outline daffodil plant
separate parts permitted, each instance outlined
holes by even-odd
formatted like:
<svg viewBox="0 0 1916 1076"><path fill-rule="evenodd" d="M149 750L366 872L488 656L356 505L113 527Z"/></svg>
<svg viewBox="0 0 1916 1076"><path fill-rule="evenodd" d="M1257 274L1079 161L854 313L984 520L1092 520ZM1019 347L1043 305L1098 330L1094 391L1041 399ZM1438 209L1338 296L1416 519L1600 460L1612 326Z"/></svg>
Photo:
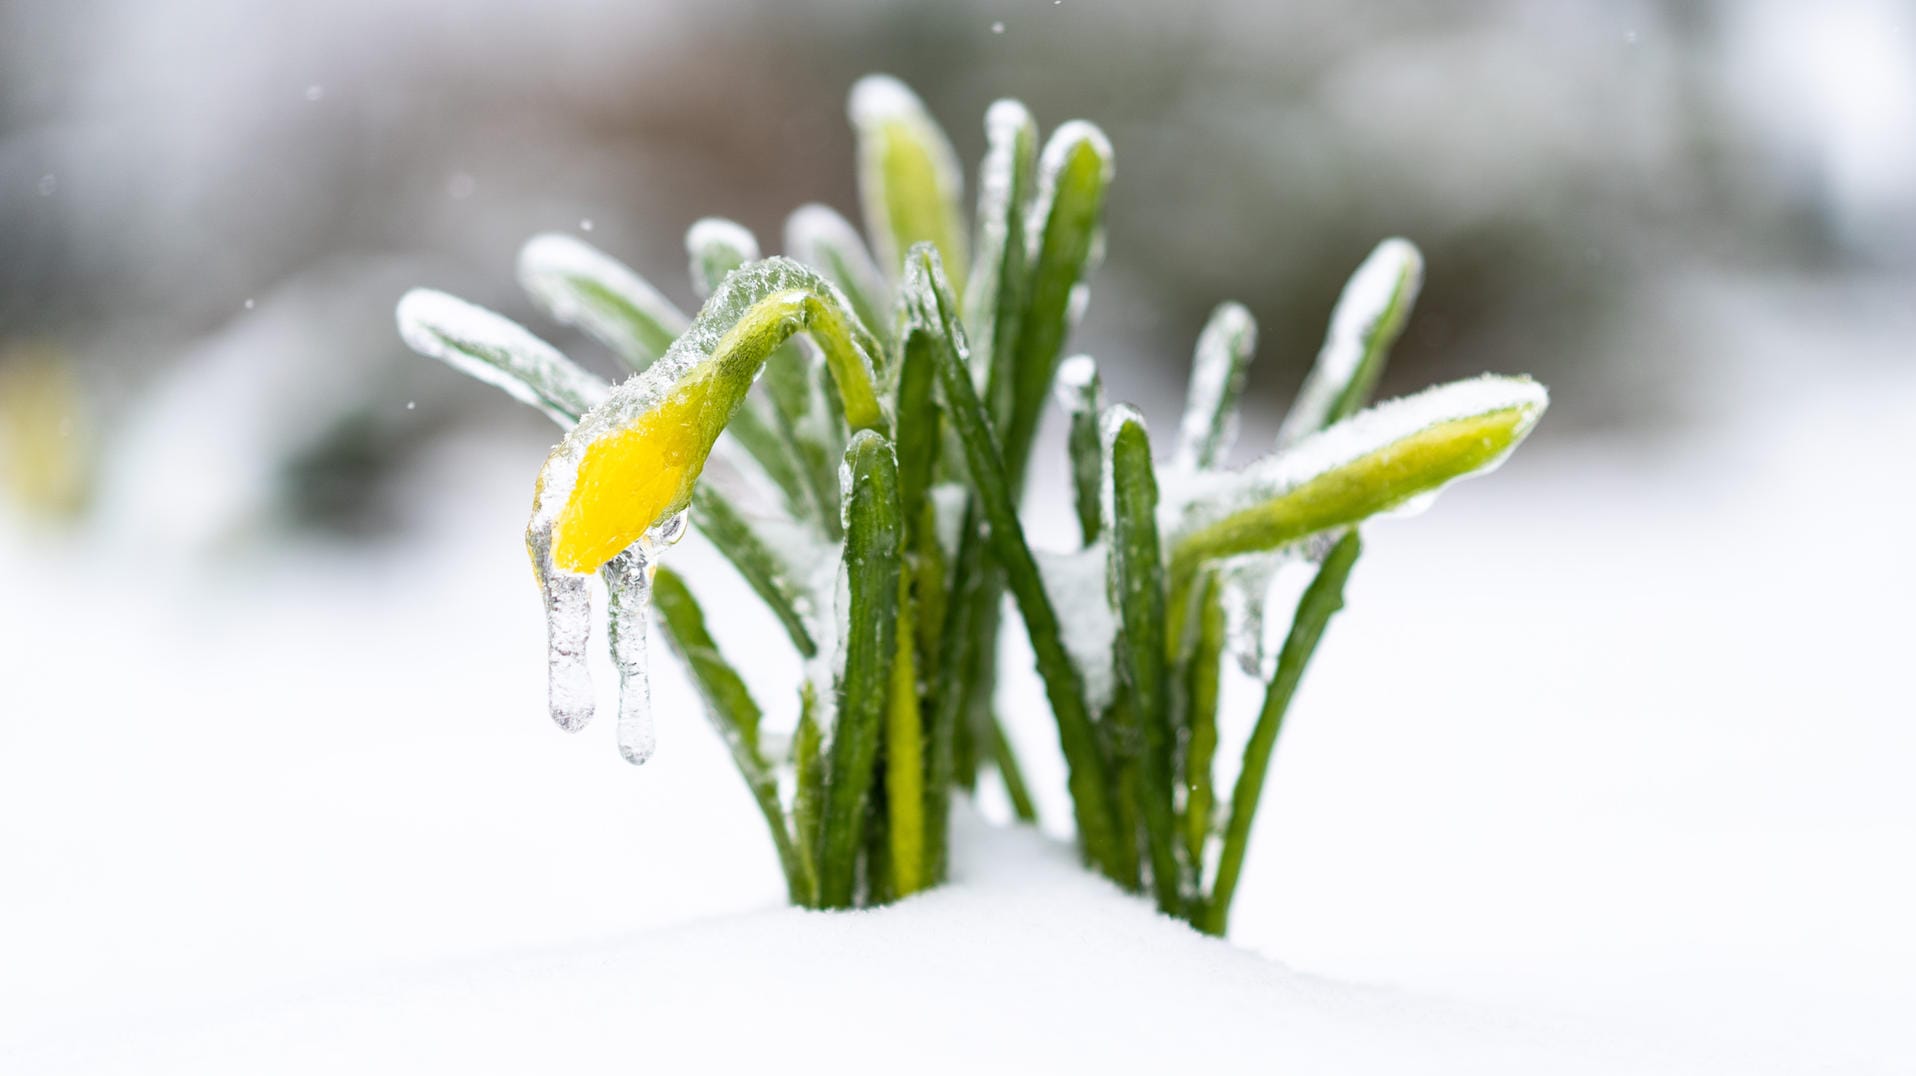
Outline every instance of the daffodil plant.
<svg viewBox="0 0 1916 1076"><path fill-rule="evenodd" d="M1421 258L1408 242L1389 239L1359 268L1333 314L1328 337L1271 453L1239 469L1227 466L1256 328L1243 306L1223 304L1199 334L1185 413L1171 451L1160 460L1138 411L1104 404L1094 359L1062 356L1102 248L1101 220L1113 153L1097 127L1074 120L1041 142L1028 110L1008 99L989 109L973 226L961 210L962 176L944 133L904 85L873 75L851 93L866 237L830 208L806 205L788 220L784 256L762 257L755 237L730 221L700 220L686 236L699 312L691 318L630 269L568 235L537 236L521 253L519 278L544 313L602 343L631 374L612 386L515 324L438 292L412 291L399 307L406 342L536 405L567 431L539 473L527 543L547 611L551 714L564 729L582 728L595 707L585 656L595 575L607 595L612 658L620 677L618 745L635 764L654 748L644 653L648 619L655 616L762 811L796 904L844 908L906 897L946 876L950 801L994 767L1019 817L1035 813L1013 752L990 706L1001 607L1008 594L1028 637L1065 761L1079 847L1088 866L1207 932L1223 934L1275 741L1301 676L1342 597L1367 519L1427 502L1443 485L1496 467L1528 433L1547 405L1543 387L1523 378L1479 377L1364 409L1421 284ZM774 737L689 581L661 565L662 551L686 531L689 526L736 568L804 661L788 736ZM1069 418L1068 461L1080 535L1074 551L1033 551L1017 511L1040 421L1053 398ZM1231 658L1266 687L1228 802L1215 792L1220 686ZM1273 576L1286 563L1315 572L1295 606L1273 599Z"/></svg>

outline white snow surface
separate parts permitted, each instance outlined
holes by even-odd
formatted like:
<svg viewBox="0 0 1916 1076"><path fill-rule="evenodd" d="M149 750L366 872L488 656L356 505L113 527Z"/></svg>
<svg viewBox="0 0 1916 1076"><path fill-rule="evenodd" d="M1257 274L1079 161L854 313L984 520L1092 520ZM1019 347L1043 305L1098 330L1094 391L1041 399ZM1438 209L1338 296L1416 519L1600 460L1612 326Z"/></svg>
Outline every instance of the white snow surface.
<svg viewBox="0 0 1916 1076"><path fill-rule="evenodd" d="M966 823L957 835L960 883L886 911L830 915L789 912L761 822L680 670L660 654L652 687L661 751L641 770L620 761L609 721L568 737L545 719L541 615L520 542L529 476L550 435L509 426L440 443L413 475L409 536L372 552L297 541L209 545L199 563L153 547L143 527L51 535L0 514L0 1073L663 1071L878 1069L870 1053L823 1059L833 1029L857 1023L856 1045L931 1071L1187 1070L1322 1073L1906 1073L1916 1068L1916 793L1906 660L1916 514L1891 469L1911 454L1916 373L1903 358L1916 323L1833 289L1759 283L1753 300L1673 288L1668 311L1696 334L1682 364L1713 387L1689 435L1605 437L1550 424L1491 482L1469 484L1416 522L1379 521L1280 740L1226 946L1196 937L1078 872L1056 847ZM702 542L673 551L773 725L789 728L799 662L777 627ZM1050 835L1070 824L1056 742L1018 630L1009 627L1000 697ZM1064 472L1045 467L1029 502L1035 541L1065 546L1074 527ZM1235 680L1226 686L1222 786L1256 700ZM1269 438L1273 416L1246 414L1247 436ZM1002 793L985 788L978 812L1002 819Z"/></svg>

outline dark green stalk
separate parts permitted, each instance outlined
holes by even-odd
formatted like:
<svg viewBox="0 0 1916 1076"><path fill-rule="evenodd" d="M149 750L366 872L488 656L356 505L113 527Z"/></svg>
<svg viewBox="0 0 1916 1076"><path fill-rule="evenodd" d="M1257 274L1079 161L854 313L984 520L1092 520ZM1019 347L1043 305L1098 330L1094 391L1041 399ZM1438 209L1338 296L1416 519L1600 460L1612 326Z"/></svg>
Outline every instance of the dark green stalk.
<svg viewBox="0 0 1916 1076"><path fill-rule="evenodd" d="M1273 750L1290 702L1331 617L1343 607L1343 590L1362 546L1356 530L1350 530L1330 551L1301 599L1262 708L1244 754L1241 771L1233 792L1232 807L1215 882L1198 926L1207 933L1222 936L1227 929L1229 912Z"/></svg>
<svg viewBox="0 0 1916 1076"><path fill-rule="evenodd" d="M1222 599L1222 585L1217 574L1207 571L1199 588L1198 622L1194 648L1186 664L1186 704L1185 725L1189 729L1184 769L1186 800L1184 821L1187 858L1194 876L1202 880L1214 801L1212 766L1218 742L1217 718L1226 628Z"/></svg>
<svg viewBox="0 0 1916 1076"><path fill-rule="evenodd" d="M857 859L884 721L891 694L891 669L896 658L897 610L903 533L898 502L898 473L891 446L878 432L866 430L855 435L847 448L844 497L846 505L845 569L848 579L848 636L843 640L844 664L838 690L838 711L832 736L822 826L820 865L820 904L825 907L850 907L854 898Z"/></svg>
<svg viewBox="0 0 1916 1076"><path fill-rule="evenodd" d="M822 735L816 716L817 696L811 682L805 681L800 687L800 715L793 739L793 755L796 774L793 820L804 881L803 898L796 902L809 907L820 907L819 882L819 854L822 830L825 770Z"/></svg>
<svg viewBox="0 0 1916 1076"><path fill-rule="evenodd" d="M1107 508L1109 588L1120 622L1118 668L1132 703L1128 710L1139 733L1140 812L1146 835L1154 890L1161 910L1180 915L1184 904L1184 869L1180 866L1173 800L1173 745L1166 663L1164 575L1155 516L1158 497L1149 441L1141 420L1127 408L1116 408L1105 415L1110 502Z"/></svg>

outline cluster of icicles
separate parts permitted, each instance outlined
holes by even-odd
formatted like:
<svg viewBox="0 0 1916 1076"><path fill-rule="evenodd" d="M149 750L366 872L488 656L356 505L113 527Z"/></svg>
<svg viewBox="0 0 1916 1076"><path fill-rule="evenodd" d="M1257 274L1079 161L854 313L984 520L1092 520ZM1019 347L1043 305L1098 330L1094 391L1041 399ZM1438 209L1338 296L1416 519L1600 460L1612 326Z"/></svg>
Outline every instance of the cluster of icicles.
<svg viewBox="0 0 1916 1076"><path fill-rule="evenodd" d="M644 763L655 749L656 737L651 710L646 641L650 583L660 552L685 534L688 514L682 510L646 532L639 540L599 569L608 593L608 642L618 678L617 742L623 758L634 764ZM588 577L560 569L552 560L552 527L535 523L527 538L544 603L548 645L549 706L554 721L566 731L577 731L590 721L595 709L595 694L587 659L592 606Z"/></svg>

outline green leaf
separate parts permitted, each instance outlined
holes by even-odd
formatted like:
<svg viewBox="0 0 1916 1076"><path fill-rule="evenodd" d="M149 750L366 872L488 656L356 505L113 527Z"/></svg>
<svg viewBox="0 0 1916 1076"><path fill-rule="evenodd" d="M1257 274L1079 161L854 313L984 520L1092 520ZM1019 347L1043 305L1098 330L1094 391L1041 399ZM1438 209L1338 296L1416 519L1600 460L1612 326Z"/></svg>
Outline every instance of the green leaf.
<svg viewBox="0 0 1916 1076"><path fill-rule="evenodd" d="M1023 535L1003 463L991 434L988 417L972 383L964 335L934 248L920 244L907 259L904 298L913 319L938 343L937 368L947 416L959 435L987 539L1023 616L1060 735L1081 843L1087 856L1109 874L1118 871L1116 810L1078 673L1062 641L1058 618L1044 590L1037 566Z"/></svg>
<svg viewBox="0 0 1916 1076"><path fill-rule="evenodd" d="M808 679L800 685L800 715L793 738L793 755L796 772L793 819L800 862L805 881L801 903L813 907L819 906L818 875L824 799L825 766L822 750L822 735L816 715L818 694Z"/></svg>
<svg viewBox="0 0 1916 1076"><path fill-rule="evenodd" d="M985 399L995 430L1003 430L1010 420L1017 338L1028 293L1027 213L1035 185L1038 129L1028 110L1018 101L1006 99L993 103L985 118L987 152L980 166L976 224L977 248L970 281L962 296L968 339L973 343L973 365L984 367Z"/></svg>
<svg viewBox="0 0 1916 1076"><path fill-rule="evenodd" d="M1177 465L1184 470L1211 469L1221 465L1236 437L1239 405L1256 342L1257 326L1249 311L1239 304L1227 302L1216 308L1201 333L1196 346L1179 439Z"/></svg>
<svg viewBox="0 0 1916 1076"><path fill-rule="evenodd" d="M1293 695L1331 617L1343 607L1343 589L1362 546L1356 531L1352 529L1332 549L1300 601L1291 631L1279 658L1278 668L1245 750L1214 886L1198 926L1207 932L1219 936L1224 934L1254 819L1275 743Z"/></svg>
<svg viewBox="0 0 1916 1076"><path fill-rule="evenodd" d="M1121 404L1106 411L1101 424L1106 466L1104 524L1107 534L1107 582L1109 599L1120 620L1116 667L1127 690L1129 705L1120 709L1136 728L1141 808L1152 870L1152 881L1160 909L1175 916L1183 909L1183 872L1179 862L1173 800L1173 745L1166 663L1164 576L1156 522L1158 494L1148 438L1141 415Z"/></svg>
<svg viewBox="0 0 1916 1076"><path fill-rule="evenodd" d="M1226 619L1222 602L1222 583L1216 574L1208 571L1203 577L1197 598L1198 622L1194 648L1184 667L1186 699L1185 726L1189 731L1183 772L1186 789L1185 827L1186 855L1194 876L1202 878L1214 800L1212 767L1218 741L1217 721L1223 658L1226 641Z"/></svg>
<svg viewBox="0 0 1916 1076"><path fill-rule="evenodd" d="M853 901L858 847L891 689L890 674L897 651L897 613L903 532L898 501L897 470L892 448L881 434L867 430L854 435L846 453L841 500L845 517L845 570L849 607L842 621L848 633L840 642L843 657L826 782L820 857L820 903L826 907L849 907Z"/></svg>
<svg viewBox="0 0 1916 1076"><path fill-rule="evenodd" d="M709 297L730 273L746 264L760 260L760 250L755 236L740 224L723 218L707 217L694 222L686 233L685 244L689 260L689 272L692 285L701 299Z"/></svg>
<svg viewBox="0 0 1916 1076"><path fill-rule="evenodd" d="M633 270L577 238L556 232L533 237L521 250L518 261L518 280L542 311L558 322L578 329L611 350L632 371L642 370L658 357L689 324L688 317Z"/></svg>
<svg viewBox="0 0 1916 1076"><path fill-rule="evenodd" d="M778 799L776 774L758 751L758 730L762 714L742 679L724 657L707 628L703 611L680 576L661 566L652 580L654 609L670 647L687 668L705 706L707 716L727 746L735 766L745 780L771 832L793 899L800 900L804 892L805 868Z"/></svg>
<svg viewBox="0 0 1916 1076"><path fill-rule="evenodd" d="M1069 421L1067 444L1070 457L1075 509L1080 528L1081 543L1087 546L1096 541L1102 528L1102 487L1105 462L1098 419L1103 407L1103 393L1095 361L1087 354L1066 359L1059 367L1055 394Z"/></svg>
<svg viewBox="0 0 1916 1076"><path fill-rule="evenodd" d="M1183 507L1173 545L1172 577L1187 581L1199 564L1240 554L1275 549L1325 531L1345 527L1437 491L1454 480L1493 469L1527 436L1548 404L1544 388L1529 379L1487 376L1442 386L1378 406L1222 480Z"/></svg>
<svg viewBox="0 0 1916 1076"><path fill-rule="evenodd" d="M403 296L396 310L397 325L405 343L420 354L440 360L470 376L500 388L517 399L536 407L562 426L569 425L609 396L606 382L573 363L552 346L506 318L442 292L416 288Z"/></svg>
<svg viewBox="0 0 1916 1076"><path fill-rule="evenodd" d="M694 493L691 509L697 529L733 566L783 626L800 655L810 658L818 650L804 619L812 599L787 555L810 552L810 542L791 534L777 536L761 533L760 526L737 510L728 499L703 486ZM792 548L796 540L801 548Z"/></svg>
<svg viewBox="0 0 1916 1076"><path fill-rule="evenodd" d="M858 142L858 181L869 235L881 263L897 272L909 247L918 242L933 243L946 263L963 267L967 256L960 207L963 178L949 140L918 97L900 81L883 74L862 77L850 93L848 111Z"/></svg>
<svg viewBox="0 0 1916 1076"><path fill-rule="evenodd" d="M1035 246L1031 256L1028 298L1013 361L1013 418L1003 433L1004 455L1016 487L1021 487L1025 463L1066 336L1082 314L1088 276L1102 252L1101 220L1105 197L1113 172L1113 155L1108 141L1098 128L1081 120L1063 124L1046 143L1039 165L1038 193L1031 217L1031 233Z"/></svg>
<svg viewBox="0 0 1916 1076"><path fill-rule="evenodd" d="M1389 351L1407 323L1421 285L1423 266L1421 254L1409 241L1397 237L1382 242L1354 273L1333 310L1326 340L1279 433L1279 446L1288 445L1359 412L1366 404L1384 368Z"/></svg>

